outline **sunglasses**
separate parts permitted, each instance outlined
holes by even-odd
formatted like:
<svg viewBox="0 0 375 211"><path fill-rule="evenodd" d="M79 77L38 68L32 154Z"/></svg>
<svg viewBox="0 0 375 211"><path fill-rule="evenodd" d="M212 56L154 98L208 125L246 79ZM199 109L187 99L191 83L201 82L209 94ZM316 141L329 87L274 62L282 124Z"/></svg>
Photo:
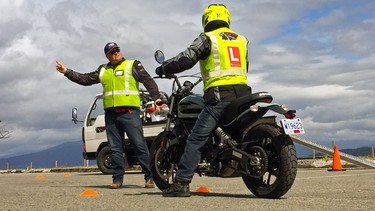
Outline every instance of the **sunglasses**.
<svg viewBox="0 0 375 211"><path fill-rule="evenodd" d="M117 48L109 52L110 55L112 55L121 51L119 50L121 49Z"/></svg>

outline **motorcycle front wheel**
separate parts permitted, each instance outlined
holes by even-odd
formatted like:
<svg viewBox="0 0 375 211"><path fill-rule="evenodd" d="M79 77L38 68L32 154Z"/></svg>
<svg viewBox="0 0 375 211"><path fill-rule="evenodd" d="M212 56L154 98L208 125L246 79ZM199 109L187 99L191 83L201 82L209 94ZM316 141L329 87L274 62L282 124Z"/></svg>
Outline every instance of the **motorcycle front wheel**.
<svg viewBox="0 0 375 211"><path fill-rule="evenodd" d="M277 126L269 125L259 125L249 131L245 138L244 142L250 142L244 150L245 151L255 145L262 147L266 152L268 159L268 166L266 172L262 177L258 178L253 177L243 174L242 175L243 180L249 190L258 197L263 198L269 198L274 199L279 198L289 191L293 184L297 173L297 161L296 150L293 142L290 137L282 134Z"/></svg>
<svg viewBox="0 0 375 211"><path fill-rule="evenodd" d="M151 159L150 167L153 175L153 179L157 187L162 191L168 188L173 183L177 169L178 160L181 153L179 153L179 145L177 144L167 148L165 146L168 141L171 137L171 134L167 132L161 132L155 139L152 143L150 151Z"/></svg>

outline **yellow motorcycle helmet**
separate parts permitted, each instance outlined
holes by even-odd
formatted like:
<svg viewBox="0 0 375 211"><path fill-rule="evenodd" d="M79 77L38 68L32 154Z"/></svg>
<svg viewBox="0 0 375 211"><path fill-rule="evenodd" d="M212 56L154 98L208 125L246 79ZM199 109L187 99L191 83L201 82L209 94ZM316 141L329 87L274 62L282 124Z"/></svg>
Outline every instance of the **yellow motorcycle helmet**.
<svg viewBox="0 0 375 211"><path fill-rule="evenodd" d="M205 32L210 31L216 28L220 28L217 26L223 27L223 26L229 28L230 24L230 13L224 4L211 4L205 9L203 14L202 17L202 25Z"/></svg>

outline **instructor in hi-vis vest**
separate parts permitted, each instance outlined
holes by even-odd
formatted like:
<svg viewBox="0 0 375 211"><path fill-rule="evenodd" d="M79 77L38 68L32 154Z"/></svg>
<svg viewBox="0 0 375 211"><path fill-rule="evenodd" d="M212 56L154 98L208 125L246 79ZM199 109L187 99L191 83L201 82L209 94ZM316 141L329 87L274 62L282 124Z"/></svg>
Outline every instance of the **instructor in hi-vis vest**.
<svg viewBox="0 0 375 211"><path fill-rule="evenodd" d="M126 133L133 146L144 173L145 183L145 188L155 188L150 169L150 163L149 150L143 134L143 128L142 121L140 117L140 106L139 83L140 81L149 92L152 98L155 102L160 101L160 96L158 87L153 79L138 60L126 60L123 56L119 46L113 42L105 44L104 52L110 63L100 65L95 71L88 73L79 73L67 68L60 62L56 60L56 69L70 80L84 86L101 83L103 87L103 101L105 112L105 122L108 141L111 151L111 155L113 174L113 182L110 188L117 189L122 186L124 178L124 168L123 147L124 133Z"/></svg>
<svg viewBox="0 0 375 211"><path fill-rule="evenodd" d="M191 68L199 61L200 65L201 74L204 84L204 95L205 105L198 118L187 140L185 150L180 160L174 183L167 189L163 191L163 197L189 197L190 193L189 186L201 157L200 148L204 146L209 136L216 126L226 107L229 103L237 98L251 93L251 89L247 84L247 73L248 69L247 52L247 46L248 42L247 38L236 33L230 29L230 14L225 5L219 4L212 4L205 9L202 18L202 25L205 32L198 36L188 48L173 58L166 61L156 69L156 74L161 75L166 75L174 73L178 73Z"/></svg>

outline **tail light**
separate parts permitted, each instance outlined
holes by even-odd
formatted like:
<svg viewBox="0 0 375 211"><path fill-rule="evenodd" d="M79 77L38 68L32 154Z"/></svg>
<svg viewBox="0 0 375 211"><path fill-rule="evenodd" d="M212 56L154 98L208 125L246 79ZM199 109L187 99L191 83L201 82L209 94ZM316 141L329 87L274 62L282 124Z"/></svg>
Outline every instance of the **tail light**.
<svg viewBox="0 0 375 211"><path fill-rule="evenodd" d="M259 102L270 103L272 102L272 98L268 97L263 97L265 98L258 99Z"/></svg>
<svg viewBox="0 0 375 211"><path fill-rule="evenodd" d="M288 119L292 119L296 117L296 113L295 115L296 111L294 110L288 110L290 111L286 111L288 112L283 115Z"/></svg>

